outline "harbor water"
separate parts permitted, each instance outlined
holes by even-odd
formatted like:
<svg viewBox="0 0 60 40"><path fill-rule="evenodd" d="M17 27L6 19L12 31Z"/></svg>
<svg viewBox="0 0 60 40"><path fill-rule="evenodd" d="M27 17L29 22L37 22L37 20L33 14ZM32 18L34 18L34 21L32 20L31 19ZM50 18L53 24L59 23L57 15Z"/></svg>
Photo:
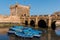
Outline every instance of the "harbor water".
<svg viewBox="0 0 60 40"><path fill-rule="evenodd" d="M2 33L0 32L0 40L48 40L48 31L45 29L40 28L36 30L40 30L44 33L40 34L43 35L39 38L34 38L36 37L32 38L23 38L19 37L14 34L10 35L6 34L8 33L6 31L3 32L6 32L6 33ZM54 32L56 31L51 30L51 34L50 32L51 36L51 40L58 40L56 39L60 40L60 36L56 36L58 35ZM2 31L4 29L0 29L0 31ZM8 29L9 29L9 28L8 27ZM6 28L6 30L7 30L7 29Z"/></svg>

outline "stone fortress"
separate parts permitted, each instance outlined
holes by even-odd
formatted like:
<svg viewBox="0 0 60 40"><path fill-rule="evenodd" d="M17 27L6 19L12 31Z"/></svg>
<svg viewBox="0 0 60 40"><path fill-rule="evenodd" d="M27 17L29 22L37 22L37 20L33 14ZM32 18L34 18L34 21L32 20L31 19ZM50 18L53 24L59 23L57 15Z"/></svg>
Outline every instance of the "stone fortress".
<svg viewBox="0 0 60 40"><path fill-rule="evenodd" d="M52 22L57 21L59 22L60 18L60 12L55 12L54 14L50 15L38 15L40 16L34 15L30 15L30 6L27 6L19 4L14 4L16 5L11 5L10 8L10 15L8 16L4 16L0 15L0 23L18 23L22 24L26 22L29 24L33 21L34 23L32 24L38 25L38 23L42 20L47 23L45 24L48 25L50 27ZM42 24L42 23L41 22L41 24Z"/></svg>

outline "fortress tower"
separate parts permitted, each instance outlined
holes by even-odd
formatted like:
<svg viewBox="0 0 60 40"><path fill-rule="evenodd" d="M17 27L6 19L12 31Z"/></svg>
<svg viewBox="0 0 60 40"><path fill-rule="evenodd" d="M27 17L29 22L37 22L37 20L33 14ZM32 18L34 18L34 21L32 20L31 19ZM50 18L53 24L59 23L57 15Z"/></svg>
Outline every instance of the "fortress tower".
<svg viewBox="0 0 60 40"><path fill-rule="evenodd" d="M12 16L16 16L25 17L23 16L28 17L30 16L29 10L30 12L30 8L31 7L22 5L16 4L15 5L11 5L10 8L10 15Z"/></svg>

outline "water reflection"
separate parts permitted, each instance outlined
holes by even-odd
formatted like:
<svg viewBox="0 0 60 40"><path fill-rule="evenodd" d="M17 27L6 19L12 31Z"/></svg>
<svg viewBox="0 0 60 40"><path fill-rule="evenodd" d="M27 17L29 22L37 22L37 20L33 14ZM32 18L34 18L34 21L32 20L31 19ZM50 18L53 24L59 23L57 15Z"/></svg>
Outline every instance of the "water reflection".
<svg viewBox="0 0 60 40"><path fill-rule="evenodd" d="M40 38L36 37L30 38L25 38L19 37L13 34L14 35L7 35L9 36L9 40L44 40L42 39L47 40L47 33L43 31L43 33L41 37Z"/></svg>
<svg viewBox="0 0 60 40"><path fill-rule="evenodd" d="M60 40L60 27L57 26L55 30L51 30L51 40Z"/></svg>
<svg viewBox="0 0 60 40"><path fill-rule="evenodd" d="M27 38L19 37L15 35L9 35L9 40L40 40L40 38L35 38L37 37L31 38Z"/></svg>
<svg viewBox="0 0 60 40"><path fill-rule="evenodd" d="M46 29L39 28L38 30L39 30L43 31L42 36L39 38L33 37L35 38L25 38L19 37L13 34L12 35L4 34L0 34L0 40L48 40L48 33ZM58 35L54 32L56 31L51 30L51 40L60 40L60 36L56 36Z"/></svg>
<svg viewBox="0 0 60 40"><path fill-rule="evenodd" d="M9 36L9 40L16 40L16 39L15 35L7 35Z"/></svg>
<svg viewBox="0 0 60 40"><path fill-rule="evenodd" d="M39 38L33 37L35 38L24 38L13 35L9 35L9 40L48 40L48 35L47 34L49 33L46 33L42 34L43 35ZM58 40L56 39L60 40L60 37L56 35L54 31L51 31L51 40Z"/></svg>
<svg viewBox="0 0 60 40"><path fill-rule="evenodd" d="M46 35L49 33L43 33L41 37L39 38L34 38L36 37L32 38L22 38L17 36L13 34L13 35L1 34L0 35L0 40L48 40L48 36ZM60 36L57 36L55 32L56 31L51 31L51 40L60 40Z"/></svg>
<svg viewBox="0 0 60 40"><path fill-rule="evenodd" d="M0 40L9 40L9 36L6 34L0 34Z"/></svg>
<svg viewBox="0 0 60 40"><path fill-rule="evenodd" d="M25 38L19 37L14 34L10 34L8 35L9 34L4 34L0 35L0 40L44 40L42 39L47 40L47 30L46 29L38 28L40 29L36 28L39 30L43 31L42 36L39 38L34 37L32 38Z"/></svg>

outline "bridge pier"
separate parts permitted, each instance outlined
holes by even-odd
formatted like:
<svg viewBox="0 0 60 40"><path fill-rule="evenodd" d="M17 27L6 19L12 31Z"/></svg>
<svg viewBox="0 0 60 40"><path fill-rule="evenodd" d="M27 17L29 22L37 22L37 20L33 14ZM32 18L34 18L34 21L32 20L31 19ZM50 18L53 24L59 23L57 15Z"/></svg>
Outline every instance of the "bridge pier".
<svg viewBox="0 0 60 40"><path fill-rule="evenodd" d="M28 20L28 24L30 25L30 17Z"/></svg>
<svg viewBox="0 0 60 40"><path fill-rule="evenodd" d="M51 40L51 23L52 19L51 21L51 17L52 16L48 15L49 19L48 28L48 40Z"/></svg>
<svg viewBox="0 0 60 40"><path fill-rule="evenodd" d="M48 15L49 19L48 26L48 28L51 28L51 21L52 23L51 17L52 16Z"/></svg>
<svg viewBox="0 0 60 40"><path fill-rule="evenodd" d="M35 28L38 28L37 24L38 26L38 18L36 16L36 19L35 26L36 24Z"/></svg>

